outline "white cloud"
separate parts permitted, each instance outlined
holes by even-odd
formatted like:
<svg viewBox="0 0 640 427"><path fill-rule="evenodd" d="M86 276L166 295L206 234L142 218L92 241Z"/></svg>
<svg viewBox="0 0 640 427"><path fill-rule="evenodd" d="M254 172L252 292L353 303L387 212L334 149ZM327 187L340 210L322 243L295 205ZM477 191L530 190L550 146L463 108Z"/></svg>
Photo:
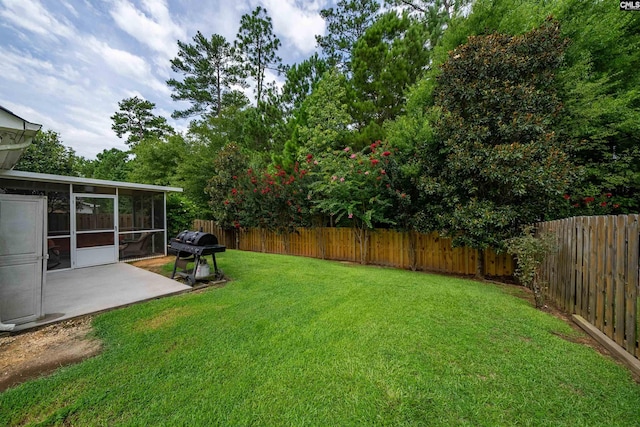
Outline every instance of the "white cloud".
<svg viewBox="0 0 640 427"><path fill-rule="evenodd" d="M67 39L73 37L75 30L69 22L62 22L55 17L37 0L0 0L3 7L0 11L0 16L17 27L47 38L54 38L57 36Z"/></svg>
<svg viewBox="0 0 640 427"><path fill-rule="evenodd" d="M118 74L148 86L155 90L167 93L171 93L166 85L154 77L150 66L144 58L123 50L110 47L106 42L91 37L87 42L87 46L97 55L101 58L108 67Z"/></svg>
<svg viewBox="0 0 640 427"><path fill-rule="evenodd" d="M106 111L105 105L101 105L96 108L88 108L84 105L76 105L74 106L69 106L66 111L70 123L75 123L77 129L82 129L84 133L101 136L103 138L109 138L114 137L111 128L111 121L110 116L116 111Z"/></svg>
<svg viewBox="0 0 640 427"><path fill-rule="evenodd" d="M75 18L79 18L80 15L79 14L72 4L71 5L68 1L62 0L62 4Z"/></svg>
<svg viewBox="0 0 640 427"><path fill-rule="evenodd" d="M16 82L25 83L29 82L29 74L38 74L42 73L49 74L55 71L55 66L49 61L35 58L30 55L19 52L13 49L8 49L3 52L0 64L0 73L4 78Z"/></svg>
<svg viewBox="0 0 640 427"><path fill-rule="evenodd" d="M301 52L305 54L309 54L315 50L316 43L315 38L316 34L324 35L325 27L325 22L319 14L320 9L324 6L318 1L306 3L302 9L294 0L263 0L263 3L273 21L274 32L279 35L284 44L288 42Z"/></svg>
<svg viewBox="0 0 640 427"><path fill-rule="evenodd" d="M186 40L186 31L172 20L165 0L142 0L143 11L139 9L127 0L117 0L113 8L110 12L111 16L120 29L164 57L173 58L177 52L177 40Z"/></svg>
<svg viewBox="0 0 640 427"><path fill-rule="evenodd" d="M110 47L106 42L93 38L88 40L87 46L99 57L115 72L123 76L130 77L136 79L141 79L147 77L150 73L150 67L144 59L138 56L126 51Z"/></svg>

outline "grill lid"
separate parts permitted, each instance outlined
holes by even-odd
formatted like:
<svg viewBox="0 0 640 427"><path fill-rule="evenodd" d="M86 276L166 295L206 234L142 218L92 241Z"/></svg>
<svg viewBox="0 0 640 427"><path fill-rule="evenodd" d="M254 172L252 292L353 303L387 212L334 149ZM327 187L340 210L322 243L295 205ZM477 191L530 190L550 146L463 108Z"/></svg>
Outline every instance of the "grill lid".
<svg viewBox="0 0 640 427"><path fill-rule="evenodd" d="M216 236L209 233L198 231L193 231L185 230L178 234L178 236L174 239L179 242L190 245L197 246L218 245L218 240Z"/></svg>

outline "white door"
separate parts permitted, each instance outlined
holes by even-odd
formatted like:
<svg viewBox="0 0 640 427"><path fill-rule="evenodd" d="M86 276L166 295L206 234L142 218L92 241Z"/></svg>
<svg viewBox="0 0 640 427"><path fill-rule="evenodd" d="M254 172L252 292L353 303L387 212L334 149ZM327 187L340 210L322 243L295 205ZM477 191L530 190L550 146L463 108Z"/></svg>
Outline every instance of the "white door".
<svg viewBox="0 0 640 427"><path fill-rule="evenodd" d="M46 197L40 196L25 196L0 194L0 320L4 323L12 323L19 324L33 321L42 316L43 303L42 298L46 266L45 257L46 251L44 238L46 231Z"/></svg>
<svg viewBox="0 0 640 427"><path fill-rule="evenodd" d="M112 195L84 194L74 196L75 216L75 231L73 235L73 248L75 252L75 261L74 266L77 268L114 263L118 261L118 257L116 213L116 197Z"/></svg>

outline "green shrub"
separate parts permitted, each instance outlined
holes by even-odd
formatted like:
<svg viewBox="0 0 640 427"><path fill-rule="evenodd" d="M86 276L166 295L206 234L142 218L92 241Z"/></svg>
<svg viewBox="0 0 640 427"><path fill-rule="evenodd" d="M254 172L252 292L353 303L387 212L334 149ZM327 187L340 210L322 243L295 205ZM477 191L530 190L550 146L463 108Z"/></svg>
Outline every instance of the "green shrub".
<svg viewBox="0 0 640 427"><path fill-rule="evenodd" d="M540 308L544 307L543 284L540 280L540 267L547 256L557 250L556 236L551 233L544 233L536 237L533 226L528 226L524 228L521 236L512 238L505 241L507 252L513 255L517 258L517 266L515 275L523 285L532 290L535 298L536 308Z"/></svg>
<svg viewBox="0 0 640 427"><path fill-rule="evenodd" d="M167 241L176 235L181 231L188 229L192 229L194 220L199 216L199 209L195 203L182 194L176 193L170 193L167 197Z"/></svg>

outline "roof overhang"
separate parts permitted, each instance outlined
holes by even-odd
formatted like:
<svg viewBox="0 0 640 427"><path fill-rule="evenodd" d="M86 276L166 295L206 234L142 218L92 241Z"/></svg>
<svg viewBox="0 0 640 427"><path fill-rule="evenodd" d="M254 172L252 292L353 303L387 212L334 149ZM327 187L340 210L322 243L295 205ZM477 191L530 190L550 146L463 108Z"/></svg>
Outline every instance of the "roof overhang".
<svg viewBox="0 0 640 427"><path fill-rule="evenodd" d="M126 189L162 192L183 192L182 188L176 187L162 186L115 181L103 180L87 178L38 173L9 170L0 170L0 179L5 178L10 179L45 182L71 184L88 185L119 188Z"/></svg>
<svg viewBox="0 0 640 427"><path fill-rule="evenodd" d="M26 149L42 126L28 121L21 118L10 111L0 106L0 170L8 170L13 168L18 161L24 150Z"/></svg>

